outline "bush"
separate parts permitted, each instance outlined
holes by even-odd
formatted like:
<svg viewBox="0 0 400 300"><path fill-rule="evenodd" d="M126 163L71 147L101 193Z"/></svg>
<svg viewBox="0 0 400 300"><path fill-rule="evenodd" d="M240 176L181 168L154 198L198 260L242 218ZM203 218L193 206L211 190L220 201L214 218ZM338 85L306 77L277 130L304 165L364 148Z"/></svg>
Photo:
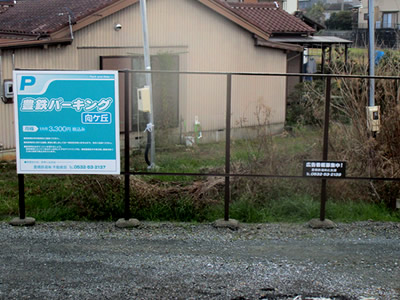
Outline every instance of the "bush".
<svg viewBox="0 0 400 300"><path fill-rule="evenodd" d="M348 176L400 178L400 124L400 87L399 80L376 80L375 103L381 107L381 128L376 137L367 129L366 110L368 103L368 81L364 79L352 78L343 78L332 81L331 121L330 126L330 158L347 161L347 172ZM324 102L325 93L321 84L306 82L300 87L301 97L297 105L302 108L289 113L290 122L300 124L321 124L323 120ZM395 201L400 195L400 183L393 181L384 182L380 181L372 182L359 182L346 186L350 189L347 192L349 199L372 199L378 203L382 202L394 209ZM376 75L393 76L400 76L400 60L398 54L389 51L385 53L384 59L376 68ZM361 58L351 59L346 73L343 62L333 61L330 66L331 73L338 74L342 73L359 74L366 74L368 69L367 62Z"/></svg>
<svg viewBox="0 0 400 300"><path fill-rule="evenodd" d="M325 25L327 26L327 29L334 30L351 30L352 28L352 21L353 15L352 11L341 11L336 13L336 12L332 13L332 14L329 19L325 21Z"/></svg>

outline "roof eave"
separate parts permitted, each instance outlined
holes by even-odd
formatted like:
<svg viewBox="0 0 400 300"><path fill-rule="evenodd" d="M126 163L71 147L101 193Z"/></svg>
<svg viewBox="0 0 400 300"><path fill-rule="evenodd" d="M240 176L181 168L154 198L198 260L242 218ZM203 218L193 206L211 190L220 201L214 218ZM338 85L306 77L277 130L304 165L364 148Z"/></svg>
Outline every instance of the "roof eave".
<svg viewBox="0 0 400 300"><path fill-rule="evenodd" d="M289 44L287 43L273 42L261 39L259 37L255 37L255 45L257 46L266 47L284 50L297 52L301 52L305 49L303 47L299 45Z"/></svg>
<svg viewBox="0 0 400 300"><path fill-rule="evenodd" d="M279 32L277 31L272 33L271 37L276 36L312 36L314 32L300 31L293 32L287 31L283 31Z"/></svg>
<svg viewBox="0 0 400 300"><path fill-rule="evenodd" d="M0 43L0 49L13 49L26 48L39 47L43 47L47 45L62 44L71 44L73 40L70 38L62 38L64 39L48 40L27 40L23 41L19 40L11 40L11 38L9 42Z"/></svg>
<svg viewBox="0 0 400 300"><path fill-rule="evenodd" d="M33 38L38 39L43 36L45 36L45 34L44 33L34 32L28 32L16 31L0 30L0 36L14 36L20 38L35 39Z"/></svg>

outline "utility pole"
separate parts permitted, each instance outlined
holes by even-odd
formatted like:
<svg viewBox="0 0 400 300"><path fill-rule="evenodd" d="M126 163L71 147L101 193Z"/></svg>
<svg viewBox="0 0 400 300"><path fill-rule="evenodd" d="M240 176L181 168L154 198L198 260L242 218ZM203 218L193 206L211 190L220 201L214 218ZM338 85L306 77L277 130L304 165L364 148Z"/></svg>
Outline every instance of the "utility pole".
<svg viewBox="0 0 400 300"><path fill-rule="evenodd" d="M369 39L369 46L368 50L369 56L369 75L374 77L375 73L375 37L374 4L374 0L368 0L368 17ZM375 106L375 79L370 79L369 82L369 106Z"/></svg>
<svg viewBox="0 0 400 300"><path fill-rule="evenodd" d="M375 79L370 77L369 82L369 97L368 106L366 107L367 117L367 128L372 132L372 136L376 137L377 132L379 132L380 128L380 107L375 105ZM368 0L368 16L369 38L369 76L375 76L375 29L374 6L374 0Z"/></svg>
<svg viewBox="0 0 400 300"><path fill-rule="evenodd" d="M151 169L155 167L155 147L154 124L154 119L153 114L154 116L153 104L152 81L152 73L145 73L145 78L146 84L149 88L150 94L150 103L149 122L147 125L147 130L149 130L151 134L151 141L150 156L151 154L150 163L151 163L149 167ZM148 32L147 19L147 13L146 0L140 0L141 18L142 22L143 36L144 60L145 66L145 71L151 71L151 64L149 46Z"/></svg>

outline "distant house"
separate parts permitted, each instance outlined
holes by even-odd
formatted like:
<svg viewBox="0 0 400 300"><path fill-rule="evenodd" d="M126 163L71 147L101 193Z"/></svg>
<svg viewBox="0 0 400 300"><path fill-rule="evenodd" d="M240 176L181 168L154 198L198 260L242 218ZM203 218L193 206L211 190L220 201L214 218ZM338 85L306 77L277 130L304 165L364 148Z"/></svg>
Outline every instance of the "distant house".
<svg viewBox="0 0 400 300"><path fill-rule="evenodd" d="M329 19L329 18L332 13L351 9L351 8L360 6L361 0L298 0L299 2L299 10L303 11L309 9L315 4L319 3L320 2L324 5L325 9L325 19Z"/></svg>
<svg viewBox="0 0 400 300"><path fill-rule="evenodd" d="M400 29L400 4L398 0L374 0L374 8L375 26L378 30L382 28ZM362 0L361 5L358 12L358 28L366 28L368 25L368 0Z"/></svg>
<svg viewBox="0 0 400 300"><path fill-rule="evenodd" d="M237 4L216 0L148 0L147 4L152 70L244 72L272 72L285 73L289 65L289 58L302 53L303 48L298 45L269 41L270 37L283 35L298 36L310 36L315 30L298 19L272 4ZM139 0L20 0L0 13L0 71L1 83L12 78L12 69L92 70L107 69L143 70L143 47ZM213 75L172 75L153 75L155 115L155 124L159 129L163 126L170 131L182 136L194 131L195 119L200 121L204 135L213 138L216 132L225 127L226 77ZM257 119L254 113L260 103L271 108L270 124L275 132L282 129L285 121L286 97L286 77L250 77L238 76L233 78L232 125L245 118L248 127L257 125ZM15 148L12 99L4 97L6 92L2 83L1 95L4 102L0 102L0 141L4 149ZM135 74L132 79L133 108L129 122L131 130L141 135L144 117L137 108L136 89L144 86L143 74ZM124 103L123 73L120 77L120 100ZM120 127L122 132L125 122L122 117ZM254 10L263 13L255 15Z"/></svg>
<svg viewBox="0 0 400 300"><path fill-rule="evenodd" d="M375 41L377 45L386 48L400 48L400 5L399 0L374 0L374 18L375 32L376 36ZM359 46L365 46L368 42L368 36L367 32L368 26L368 0L362 0L358 8L358 22L355 29L356 41Z"/></svg>
<svg viewBox="0 0 400 300"><path fill-rule="evenodd" d="M225 0L226 2L237 3L253 3L251 4L258 3L272 3L276 2L284 10L291 14L298 10L298 0Z"/></svg>
<svg viewBox="0 0 400 300"><path fill-rule="evenodd" d="M315 4L323 1L317 0L298 0L298 9L302 11L309 9Z"/></svg>
<svg viewBox="0 0 400 300"><path fill-rule="evenodd" d="M325 20L328 20L331 16L332 14L337 13L343 11L350 11L352 10L354 6L353 3L349 2L343 2L339 3L327 3L325 6L325 13L324 11ZM353 28L348 28L348 30L351 30Z"/></svg>

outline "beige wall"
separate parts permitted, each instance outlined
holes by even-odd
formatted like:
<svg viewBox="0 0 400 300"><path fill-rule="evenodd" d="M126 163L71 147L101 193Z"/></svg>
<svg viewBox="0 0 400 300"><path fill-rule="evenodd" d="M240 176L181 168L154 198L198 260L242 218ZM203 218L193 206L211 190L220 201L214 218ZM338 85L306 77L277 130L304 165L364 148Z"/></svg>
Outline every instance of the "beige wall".
<svg viewBox="0 0 400 300"><path fill-rule="evenodd" d="M147 2L151 54L166 53L180 54L180 71L259 72L286 72L286 54L281 50L275 50L267 48L255 47L252 34L246 31L194 0L159 0ZM134 5L129 8L110 16L75 33L75 40L71 46L15 50L15 68L75 69L90 70L99 69L99 56L142 55L142 34L139 5ZM187 131L193 130L194 118L198 116L204 131L225 128L226 77L213 75L202 76L198 75L180 75L180 114L184 118ZM254 77L234 76L233 83L232 125L237 125L238 120L247 119L246 125L257 125L257 119L253 111L262 104L272 109L269 122L283 124L285 116L285 78L269 77ZM14 147L11 105L0 103L1 124L0 141L8 147ZM11 78L11 51L3 51L3 66L4 78ZM117 22L123 26L120 31L115 31L114 26Z"/></svg>
<svg viewBox="0 0 400 300"><path fill-rule="evenodd" d="M76 53L71 46L53 46L46 48L30 48L11 50L2 50L2 72L1 85L4 79L12 79L12 72L13 68L20 69L77 69L78 67ZM0 142L3 146L3 149L15 148L14 111L13 104L5 104L0 101ZM13 55L14 57L14 67L13 64Z"/></svg>

